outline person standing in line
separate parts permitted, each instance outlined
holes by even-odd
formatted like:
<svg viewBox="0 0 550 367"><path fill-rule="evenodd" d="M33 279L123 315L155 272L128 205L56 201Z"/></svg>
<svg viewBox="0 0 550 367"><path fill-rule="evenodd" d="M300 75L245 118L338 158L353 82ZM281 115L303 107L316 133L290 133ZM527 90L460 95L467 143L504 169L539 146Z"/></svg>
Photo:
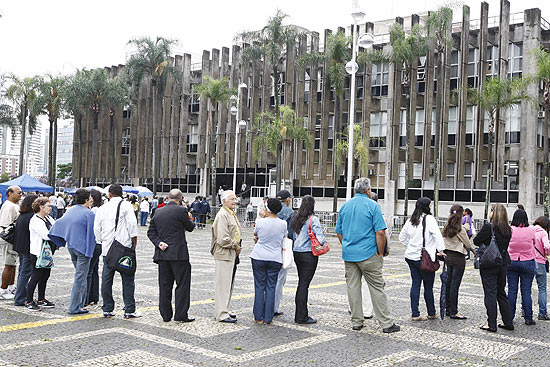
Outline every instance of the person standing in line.
<svg viewBox="0 0 550 367"><path fill-rule="evenodd" d="M262 199L264 200L258 205L256 212L256 221L257 221L265 216L265 211L267 200L270 198L266 196Z"/></svg>
<svg viewBox="0 0 550 367"><path fill-rule="evenodd" d="M87 276L87 299L85 305L97 305L99 301L99 259L101 255L102 249L101 243L97 242L97 236L96 238L96 243L93 255L90 263L89 270ZM94 189L90 191L93 202L91 210L96 216L98 210L103 204L102 196L100 192Z"/></svg>
<svg viewBox="0 0 550 367"><path fill-rule="evenodd" d="M161 196L160 198L159 196L158 202L157 209L165 206L165 198Z"/></svg>
<svg viewBox="0 0 550 367"><path fill-rule="evenodd" d="M32 274L26 288L26 301L25 306L28 310L35 311L39 311L43 308L54 308L55 304L49 301L45 297L45 293L49 276L50 278L51 268L36 268L37 259L41 252L42 248L42 244L44 240L49 241L49 232L55 220L49 216L51 209L48 198L38 198L32 203L32 208L35 215L31 218L29 223L30 251L32 259ZM34 291L38 285L38 297L37 302L34 302ZM50 244L52 251L52 257L55 252L56 248L54 244L50 240Z"/></svg>
<svg viewBox="0 0 550 367"><path fill-rule="evenodd" d="M254 221L254 208L252 202L249 202L246 208L247 216L247 220L249 223L253 223Z"/></svg>
<svg viewBox="0 0 550 367"><path fill-rule="evenodd" d="M66 244L75 269L74 281L71 293L71 298L68 313L73 315L88 313L88 310L84 307L87 299L87 277L90 264L96 245L96 240L94 234L94 221L95 215L90 209L93 202L89 191L85 189L78 189L75 195L75 206L71 207L65 215L55 222L50 231L49 236L57 247L64 247Z"/></svg>
<svg viewBox="0 0 550 367"><path fill-rule="evenodd" d="M241 246L242 238L240 225L235 213L237 197L232 190L225 190L222 196L222 201L223 207L218 212L212 226L212 236L211 253L214 257L215 261L215 312L216 320L226 323L233 323L237 322L236 315L229 314L229 306L233 289L235 273L235 261L241 251Z"/></svg>
<svg viewBox="0 0 550 367"><path fill-rule="evenodd" d="M547 216L538 217L533 224L536 232L535 235L535 250L536 270L535 274L538 288L538 302L539 308L538 319L548 321L550 318L547 313L547 282L546 261L548 255L550 255L550 245L548 235L548 231L550 231L550 220Z"/></svg>
<svg viewBox="0 0 550 367"><path fill-rule="evenodd" d="M14 304L16 306L25 306L27 285L31 276L33 271L32 258L30 251L30 240L29 223L34 214L32 207L32 203L37 199L37 195L31 194L25 197L20 206L20 214L16 221L15 232L15 240L13 246L14 251L18 252L19 258L19 271L17 281L17 288L15 293Z"/></svg>
<svg viewBox="0 0 550 367"><path fill-rule="evenodd" d="M446 224L442 232L446 255L445 262L447 266L446 299L446 315L453 319L464 320L468 318L458 313L458 297L460 285L464 274L466 263L466 259L465 254L471 250L471 244L465 229L462 225L462 216L465 211L462 206L455 204L450 208L450 215Z"/></svg>
<svg viewBox="0 0 550 367"><path fill-rule="evenodd" d="M150 211L149 203L147 199L148 198L143 198L139 207L141 214L140 212L141 217L140 218L140 222L141 226L146 226L147 222L147 219L149 215L149 209Z"/></svg>
<svg viewBox="0 0 550 367"><path fill-rule="evenodd" d="M281 202L276 199L270 199L267 203L267 209L266 217L259 220L256 224L254 232L254 240L256 244L250 256L252 265L254 279L255 293L254 304L253 309L254 321L261 324L271 324L274 314L275 289L277 282L277 276L282 266L283 239L287 237L287 223L276 216L282 208Z"/></svg>
<svg viewBox="0 0 550 367"><path fill-rule="evenodd" d="M521 287L521 301L524 319L526 325L533 325L536 323L533 318L532 305L531 290L536 269L535 252L535 247L536 229L529 225L527 213L523 210L519 209L514 213L511 225L511 237L508 248L508 252L512 263L507 267L508 297L512 317L512 321L515 317L516 303L519 284Z"/></svg>
<svg viewBox="0 0 550 367"><path fill-rule="evenodd" d="M62 194L59 194L57 198L57 204L56 202L57 210L57 215L58 215L57 219L61 218L63 215L65 211L65 208L66 204Z"/></svg>
<svg viewBox="0 0 550 367"><path fill-rule="evenodd" d="M480 275L483 287L484 295L484 302L487 313L487 323L479 328L483 330L493 332L497 332L497 302L498 303L503 323L498 325L500 327L509 330L514 330L513 322L513 318L505 289L506 285L506 276L507 268L511 261L508 252L508 248L511 237L511 229L508 223L508 217L506 209L502 204L494 204L491 209L489 216L490 222L484 225L474 239L474 245L479 246L484 245L489 247L493 234L502 257L502 264L493 266L480 268Z"/></svg>
<svg viewBox="0 0 550 367"><path fill-rule="evenodd" d="M135 215L137 221L141 220L140 219L140 204L135 196L132 195L129 199L129 201L132 205Z"/></svg>
<svg viewBox="0 0 550 367"><path fill-rule="evenodd" d="M113 281L116 270L108 266L106 258L112 243L116 240L122 245L129 248L136 248L138 231L137 225L131 204L122 200L122 188L119 184L114 184L109 187L109 202L98 209L94 224L94 232L98 242L102 243L103 266L101 291L103 302L102 310L104 318L111 318L115 316L114 310L115 304L113 297L112 290ZM122 291L124 306L124 318L128 319L141 317L143 315L136 308L134 295L135 291L135 274L120 273L122 280ZM117 216L118 211L118 225L116 222Z"/></svg>
<svg viewBox="0 0 550 367"><path fill-rule="evenodd" d="M287 232L288 232L295 213L289 206L291 203L291 193L287 190L281 190L277 195L277 199L281 202L282 206L281 211L277 214L278 218L284 220L287 224ZM288 273L288 269L283 269L281 268L278 275L276 292L275 293L275 310L274 315L277 316L284 314L280 309L280 304L282 300L284 286L286 282L286 278Z"/></svg>
<svg viewBox="0 0 550 367"><path fill-rule="evenodd" d="M444 241L436 219L431 213L431 199L423 197L417 200L415 209L412 215L406 222L399 235L399 242L406 247L405 254L405 259L410 269L412 281L410 292L412 315L412 321L420 321L433 320L437 318L434 300L433 289L435 276L435 272L427 272L420 269L423 246L429 254L432 261L435 261L437 255L446 256L443 251L445 250ZM424 289L424 299L426 304L428 316L422 316L419 311L419 306L420 288L423 282Z"/></svg>
<svg viewBox="0 0 550 367"><path fill-rule="evenodd" d="M186 323L196 320L187 316L190 305L191 265L189 261L189 255L185 232L192 232L195 226L190 219L186 208L182 206L183 194L179 189L172 189L169 194L167 205L157 211L155 217L151 220L147 235L155 248L153 260L158 266L159 300L159 310L164 322L169 322L174 315L174 321ZM176 282L175 297L175 314L172 308L172 296L174 281Z"/></svg>
<svg viewBox="0 0 550 367"><path fill-rule="evenodd" d="M57 198L55 194L56 193L51 193L50 195L49 193L49 198L51 209L51 214L50 216L54 219L56 219L58 214L57 209Z"/></svg>
<svg viewBox="0 0 550 367"><path fill-rule="evenodd" d="M217 194L218 198L218 202L220 203L221 206L221 197L223 193L224 190L222 186L219 186Z"/></svg>
<svg viewBox="0 0 550 367"><path fill-rule="evenodd" d="M318 217L314 215L315 201L312 195L307 195L302 198L301 205L293 219L290 226L290 233L293 238L293 253L298 275L298 284L295 297L295 305L296 307L294 321L299 324L312 324L318 321L309 315L307 304L309 287L315 273L318 263L318 256L313 256L311 242L309 235L310 219L311 221L311 229L315 235L320 244L324 244L326 240Z"/></svg>
<svg viewBox="0 0 550 367"><path fill-rule="evenodd" d="M466 231L468 238L471 239L473 235L473 223L472 221L473 215L472 211L468 208L466 208L463 213L462 224L464 227ZM470 255L471 249L466 249L467 253L466 260L470 260L471 256Z"/></svg>
<svg viewBox="0 0 550 367"><path fill-rule="evenodd" d="M154 214L158 206L158 198L155 194L151 203L151 220L154 216Z"/></svg>
<svg viewBox="0 0 550 367"><path fill-rule="evenodd" d="M207 216L211 213L211 209L210 205L206 199L206 197L202 197L202 202L201 200L199 211L200 209L200 222L203 229L204 227L205 229Z"/></svg>
<svg viewBox="0 0 550 367"><path fill-rule="evenodd" d="M240 191L241 196L243 199L246 198L247 192L246 193L247 189L247 185L245 181L244 180L241 186L241 193Z"/></svg>
<svg viewBox="0 0 550 367"><path fill-rule="evenodd" d="M200 229L201 228L200 223L200 203L201 199L200 196L197 196L191 205L191 213L193 216L196 227Z"/></svg>
<svg viewBox="0 0 550 367"><path fill-rule="evenodd" d="M18 254L13 249L13 245L1 239L0 240L0 244L2 245L2 249L4 264L4 268L2 274L2 280L0 290L0 300L10 300L14 299L16 291L15 281L16 267ZM0 226L1 230L5 229L17 220L20 213L20 209L18 203L22 196L22 189L18 186L10 186L7 190L7 199L0 209Z"/></svg>
<svg viewBox="0 0 550 367"><path fill-rule="evenodd" d="M400 327L395 324L390 314L386 295L384 291L385 284L382 273L384 249L386 243L385 224L379 205L369 198L371 191L370 179L362 177L356 180L354 185L355 197L347 201L340 209L335 229L338 238L342 245L342 256L345 266L346 280L348 297L352 313L351 318L353 330L358 331L362 329L364 321L364 315L362 307L361 284L361 278L364 277L368 284L376 317L385 334L399 331Z"/></svg>

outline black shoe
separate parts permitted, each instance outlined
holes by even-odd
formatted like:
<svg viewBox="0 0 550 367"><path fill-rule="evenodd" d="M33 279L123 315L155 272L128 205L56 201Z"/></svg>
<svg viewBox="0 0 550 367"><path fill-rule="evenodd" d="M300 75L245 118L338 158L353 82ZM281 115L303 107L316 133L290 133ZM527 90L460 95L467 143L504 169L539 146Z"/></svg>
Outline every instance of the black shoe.
<svg viewBox="0 0 550 367"><path fill-rule="evenodd" d="M547 321L550 320L550 317L547 315L540 315L540 313L538 316L538 320L543 320Z"/></svg>
<svg viewBox="0 0 550 367"><path fill-rule="evenodd" d="M361 326L354 326L353 325L352 330L356 331L360 331L363 327L363 325L359 325Z"/></svg>
<svg viewBox="0 0 550 367"><path fill-rule="evenodd" d="M532 319L530 320L525 321L525 325L534 325L536 324L535 320Z"/></svg>
<svg viewBox="0 0 550 367"><path fill-rule="evenodd" d="M514 330L514 326L512 325L498 324L498 327L503 329L512 331Z"/></svg>
<svg viewBox="0 0 550 367"><path fill-rule="evenodd" d="M34 302L27 303L25 304L25 308L30 311L41 311L41 308L33 301Z"/></svg>
<svg viewBox="0 0 550 367"><path fill-rule="evenodd" d="M276 316L280 316L284 314L284 312L275 312L274 314L275 318Z"/></svg>
<svg viewBox="0 0 550 367"><path fill-rule="evenodd" d="M190 317L180 320L174 320L175 322L184 323L189 323L195 321L195 318L188 318Z"/></svg>
<svg viewBox="0 0 550 367"><path fill-rule="evenodd" d="M486 331L493 332L494 334L497 330L495 327L494 329L489 327L488 325L483 325L485 326L480 326L480 329Z"/></svg>
<svg viewBox="0 0 550 367"><path fill-rule="evenodd" d="M233 319L236 319L237 316L234 314L229 313L229 317Z"/></svg>
<svg viewBox="0 0 550 367"><path fill-rule="evenodd" d="M166 323L171 321L171 319L163 319L163 322L167 322Z"/></svg>
<svg viewBox="0 0 550 367"><path fill-rule="evenodd" d="M458 314L450 316L451 319L466 320L467 318L468 317L461 315Z"/></svg>
<svg viewBox="0 0 550 367"><path fill-rule="evenodd" d="M237 319L234 319L230 317L227 318L219 321L219 322L226 323L236 323L237 321Z"/></svg>
<svg viewBox="0 0 550 367"><path fill-rule="evenodd" d="M299 321L298 323L298 321L295 323L300 324L313 324L317 322L317 320L311 317L309 317L304 321Z"/></svg>
<svg viewBox="0 0 550 367"><path fill-rule="evenodd" d="M372 316L364 316L364 319L371 319L374 317Z"/></svg>
<svg viewBox="0 0 550 367"><path fill-rule="evenodd" d="M391 324L393 325L387 328L384 328L383 331L385 333L391 333L400 331L400 326L395 324Z"/></svg>
<svg viewBox="0 0 550 367"><path fill-rule="evenodd" d="M43 308L54 308L55 306L55 304L45 299L37 302L37 305Z"/></svg>

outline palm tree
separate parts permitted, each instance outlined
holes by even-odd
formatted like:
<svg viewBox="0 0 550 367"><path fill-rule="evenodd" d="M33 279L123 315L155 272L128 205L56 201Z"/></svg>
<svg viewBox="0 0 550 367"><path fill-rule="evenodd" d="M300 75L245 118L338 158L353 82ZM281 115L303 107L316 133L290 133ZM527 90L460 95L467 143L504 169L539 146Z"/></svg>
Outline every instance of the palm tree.
<svg viewBox="0 0 550 367"><path fill-rule="evenodd" d="M193 89L195 93L199 93L203 98L207 98L209 102L209 110L210 108L208 131L209 137L207 140L208 150L208 156L206 162L210 162L211 168L211 178L212 206L216 207L216 170L215 147L215 135L214 116L217 115L219 104L227 103L232 95L236 94L237 90L229 87L229 78L215 79L205 76L203 84L195 85ZM221 147L217 147L217 149L221 149Z"/></svg>
<svg viewBox="0 0 550 367"><path fill-rule="evenodd" d="M50 126L49 127L48 178L48 184L55 188L56 175L57 167L56 163L57 143L57 121L61 114L64 101L63 91L66 81L66 77L47 75L38 79L38 94L34 104L35 113L47 115Z"/></svg>
<svg viewBox="0 0 550 367"><path fill-rule="evenodd" d="M33 77L19 78L12 74L10 77L12 83L8 88L6 94L9 101L16 105L20 112L18 113L19 121L19 125L21 132L21 138L19 162L19 175L24 174L24 158L27 129L31 135L33 133L37 123L35 111L32 107L37 96L38 82L39 81L38 77Z"/></svg>
<svg viewBox="0 0 550 367"><path fill-rule="evenodd" d="M550 112L550 53L546 50L542 48L536 48L532 51L537 63L537 72L535 75L535 79L543 84L543 106L545 114L544 133L543 135L545 138L543 146L544 150L545 173L544 176L544 213L547 217L550 213L550 169L549 146Z"/></svg>
<svg viewBox="0 0 550 367"><path fill-rule="evenodd" d="M5 75L0 75L0 126L8 126L14 128L17 124L16 113L12 106L4 101L6 91L4 89L5 79Z"/></svg>
<svg viewBox="0 0 550 367"><path fill-rule="evenodd" d="M354 137L353 148L355 164L354 162L355 167L354 171L357 175L354 174L354 178L362 177L360 175L366 175L368 171L369 159L368 145L362 133L362 129L360 125L356 124L354 127ZM346 135L345 140L341 140L336 147L336 161L338 165L341 165L343 161L347 158L349 143Z"/></svg>
<svg viewBox="0 0 550 367"><path fill-rule="evenodd" d="M67 83L65 83L63 92L65 105L64 109L69 115L73 116L75 133L78 130L78 137L79 141L77 143L79 153L78 156L82 158L82 147L83 143L82 138L82 121L84 108L87 108L86 103L85 89L87 84L87 73L78 72L68 78ZM78 162L78 175L80 182L80 186L84 186L82 167L82 162Z"/></svg>
<svg viewBox="0 0 550 367"><path fill-rule="evenodd" d="M93 115L92 146L92 161L91 184L95 186L96 182L98 165L98 154L97 150L98 136L98 128L99 114L103 108L110 108L110 112L113 107L120 107L124 103L127 91L124 81L118 77L111 78L105 69L96 69L92 70L85 70L79 71L75 77L81 84L81 91L85 101L86 105L88 105ZM111 124L113 123L111 118Z"/></svg>
<svg viewBox="0 0 550 367"><path fill-rule="evenodd" d="M137 53L131 55L126 65L128 74L133 84L133 88L139 88L142 82L146 77L152 91L152 112L153 116L152 125L152 136L153 140L152 153L152 169L153 191L156 195L157 187L157 152L158 148L157 135L157 122L158 118L157 113L157 95L159 82L165 73L165 70L172 70L168 66L168 59L172 52L172 48L178 41L160 37L153 39L145 37L131 40L127 43L136 47Z"/></svg>
<svg viewBox="0 0 550 367"><path fill-rule="evenodd" d="M279 65L285 62L287 47L294 45L297 39L302 32L298 27L290 25L283 25L284 20L289 16L278 9L276 14L268 19L267 23L261 30L244 32L236 35L235 40L250 44L243 51L241 55L242 62L246 64L250 62L262 60L270 65L273 79L275 118L279 120L279 77L280 73L279 69ZM276 183L277 191L280 191L282 171L281 162L277 162ZM282 151L282 144L277 150ZM269 83L265 79L264 84ZM276 156L282 156L278 152Z"/></svg>
<svg viewBox="0 0 550 367"><path fill-rule="evenodd" d="M303 118L298 118L294 110L287 106L282 105L280 109L279 117L271 112L264 112L257 115L257 129L258 135L255 139L252 147L254 156L259 158L262 150L266 149L274 155L279 165L282 163L282 151L280 148L284 142L290 140L298 143L299 147L303 142L308 150L312 147L312 140L307 129L303 127Z"/></svg>
<svg viewBox="0 0 550 367"><path fill-rule="evenodd" d="M412 74L419 57L424 55L427 50L427 45L426 38L423 34L422 29L419 25L414 25L407 35L403 29L401 24L395 23L390 27L390 41L392 48L392 52L388 55L380 51L371 53L370 59L372 62L383 63L391 63L403 67L403 90L405 94L406 108L406 124L405 153L405 180L404 215L408 216L408 195L410 180L410 158L409 144L415 144L409 140L410 133L411 105L411 93L416 93L416 85L411 85ZM402 93L399 89L396 93Z"/></svg>
<svg viewBox="0 0 550 367"><path fill-rule="evenodd" d="M429 14L426 26L429 38L434 40L438 56L438 63L437 67L438 73L437 80L436 103L436 117L434 125L435 142L434 147L434 215L436 218L438 214L440 169L440 146L442 114L444 109L443 104L445 89L445 78L446 48L452 46L452 38L448 36L450 27L452 26L452 9L446 6L442 6L436 11ZM432 137L423 137L429 139Z"/></svg>
<svg viewBox="0 0 550 367"><path fill-rule="evenodd" d="M469 88L468 91L471 101L477 104L479 109L480 108L487 112L489 119L488 159L487 172L486 189L485 208L484 217L487 221L490 195L491 181L491 175L493 167L492 154L492 143L494 139L494 130L497 114L500 109L504 109L513 108L522 101L528 101L532 102L532 98L527 93L526 88L532 81L528 78L519 78L509 79L491 78L484 86L481 90L474 88Z"/></svg>
<svg viewBox="0 0 550 367"><path fill-rule="evenodd" d="M326 53L319 53L319 52L303 55L298 61L299 67L302 71L309 65L316 63L323 63L326 69L324 73L325 84L324 84L326 96L330 94L332 88L335 92L334 127L333 148L333 169L332 176L334 180L333 211L337 212L338 196L339 167L340 167L337 148L340 144L342 135L340 118L341 112L341 102L344 92L346 75L345 66L347 61L351 59L351 39L341 31L334 34L329 34L326 43Z"/></svg>

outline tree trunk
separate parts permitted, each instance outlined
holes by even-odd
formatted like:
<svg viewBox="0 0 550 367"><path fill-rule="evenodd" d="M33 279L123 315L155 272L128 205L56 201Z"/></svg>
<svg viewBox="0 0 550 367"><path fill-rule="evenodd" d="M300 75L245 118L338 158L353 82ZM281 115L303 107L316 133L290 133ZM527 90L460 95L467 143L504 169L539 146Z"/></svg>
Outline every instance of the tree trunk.
<svg viewBox="0 0 550 367"><path fill-rule="evenodd" d="M78 166L79 184L80 187L84 186L84 184L82 174L82 164L83 160L82 151L83 151L82 144L83 144L82 139L82 117L79 113L77 120L78 120L78 130L79 134L78 149L79 154L78 154L80 161Z"/></svg>
<svg viewBox="0 0 550 367"><path fill-rule="evenodd" d="M22 108L21 125L22 130L21 131L21 142L20 146L19 167L19 176L21 176L25 171L25 167L24 158L25 154L26 133L27 125L26 121L28 112L28 101L26 97Z"/></svg>
<svg viewBox="0 0 550 367"><path fill-rule="evenodd" d="M549 154L550 150L549 146L550 128L550 103L545 101L545 116L544 125L543 142L544 156L543 161L545 162L544 167L544 215L549 217L550 211L550 161ZM545 93L545 98L550 96L550 87L548 84Z"/></svg>
<svg viewBox="0 0 550 367"><path fill-rule="evenodd" d="M55 189L56 178L57 168L56 164L57 142L57 117L53 122L53 126L52 147L52 182L51 186Z"/></svg>
<svg viewBox="0 0 550 367"><path fill-rule="evenodd" d="M282 189L281 185L282 177L282 142L279 142L277 152L278 150L278 154L276 158L277 169L276 170L276 189L277 193Z"/></svg>
<svg viewBox="0 0 550 367"><path fill-rule="evenodd" d="M410 180L410 162L409 145L411 142L409 141L410 131L410 120L411 116L410 111L411 111L410 104L410 94L407 94L406 97L406 130L405 135L406 133L405 140L405 175L404 198L404 216L408 215L409 190Z"/></svg>
<svg viewBox="0 0 550 367"><path fill-rule="evenodd" d="M440 153L441 125L443 108L444 84L444 51L439 49L438 58L438 73L436 99L436 118L434 126L435 133L434 156L434 215L437 219L438 214L439 194ZM426 113L431 113L431 111L426 111ZM431 140L431 137L423 137L427 138Z"/></svg>
<svg viewBox="0 0 550 367"><path fill-rule="evenodd" d="M93 119L92 142L92 156L91 158L92 162L91 183L92 187L96 185L96 181L98 165L97 142L98 129L98 125L99 111L93 111Z"/></svg>
<svg viewBox="0 0 550 367"><path fill-rule="evenodd" d="M114 111L110 110L110 125L111 137L110 141L111 145L111 179L112 183L115 183L116 177L116 168L115 170L116 164L115 165L116 159L116 154L115 139L114 118Z"/></svg>
<svg viewBox="0 0 550 367"><path fill-rule="evenodd" d="M340 97L339 95L335 97L335 112L334 116L333 137L333 170L332 175L334 180L334 184L333 189L334 190L333 197L333 212L338 212L338 198L339 166L338 162L339 160L337 149L338 144L340 135L340 127L341 123L340 118L340 112L341 106L340 101ZM349 116L348 121L349 123Z"/></svg>
<svg viewBox="0 0 550 367"><path fill-rule="evenodd" d="M211 169L211 197L211 206L215 208L217 200L216 189L216 161L214 125L214 117L216 110L214 103L211 102L211 106L212 110L210 114L209 131L209 143L210 147L209 152L209 158ZM235 144L237 141L237 134L235 137ZM236 188L232 188L235 192L236 195Z"/></svg>
<svg viewBox="0 0 550 367"><path fill-rule="evenodd" d="M274 83L274 99L275 115L276 121L280 121L279 110L279 104L278 97L279 99L278 82L278 78L279 76L277 63L278 61L272 59ZM277 163L276 180L277 180L276 185L276 191L279 192L282 188L282 166L281 168L282 162L282 154L283 144L279 142L278 147L278 155L276 165Z"/></svg>
<svg viewBox="0 0 550 367"><path fill-rule="evenodd" d="M50 119L49 123L48 152L48 184L53 187L55 182L55 176L52 172L53 166L52 160L53 154L53 138L54 132L53 121L51 120Z"/></svg>
<svg viewBox="0 0 550 367"><path fill-rule="evenodd" d="M153 141L152 150L152 177L153 185L152 183L153 190L153 194L156 195L157 193L157 84L155 80L152 80L152 107L153 111L152 130L152 137Z"/></svg>
<svg viewBox="0 0 550 367"><path fill-rule="evenodd" d="M484 218L486 222L488 218L490 196L491 185L492 163L492 145L494 126L494 119L493 114L490 114L488 143L488 158L486 186L486 196L485 201Z"/></svg>

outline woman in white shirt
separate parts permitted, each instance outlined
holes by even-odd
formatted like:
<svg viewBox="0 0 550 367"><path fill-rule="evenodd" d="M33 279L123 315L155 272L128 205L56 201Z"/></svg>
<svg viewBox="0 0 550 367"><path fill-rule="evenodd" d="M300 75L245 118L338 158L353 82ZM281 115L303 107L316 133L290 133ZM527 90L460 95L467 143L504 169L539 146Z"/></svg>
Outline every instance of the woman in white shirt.
<svg viewBox="0 0 550 367"><path fill-rule="evenodd" d="M408 219L400 233L399 238L400 243L406 246L405 255L405 259L410 269L412 279L412 283L410 292L412 315L412 321L424 321L428 319L437 319L433 293L433 287L435 276L435 272L425 272L420 269L421 258L423 245L433 261L435 261L436 255L445 256L443 251L445 250L443 238L436 219L431 214L431 200L428 198L421 198L417 200L415 209L410 219ZM428 317L420 316L419 307L420 287L423 282L424 286L424 299L427 307ZM423 228L425 228L425 239L423 239Z"/></svg>
<svg viewBox="0 0 550 367"><path fill-rule="evenodd" d="M49 278L51 270L50 268L36 268L36 264L37 258L40 254L43 240L49 240L49 231L55 220L49 216L51 210L50 203L48 198L40 197L33 202L32 207L35 214L30 220L29 224L30 240L30 255L31 253L33 271L27 287L27 301L24 306L31 311L39 311L43 308L52 308L56 305L45 298L45 293L47 282ZM38 284L38 302L34 302L34 292ZM52 246L52 253L55 250Z"/></svg>

